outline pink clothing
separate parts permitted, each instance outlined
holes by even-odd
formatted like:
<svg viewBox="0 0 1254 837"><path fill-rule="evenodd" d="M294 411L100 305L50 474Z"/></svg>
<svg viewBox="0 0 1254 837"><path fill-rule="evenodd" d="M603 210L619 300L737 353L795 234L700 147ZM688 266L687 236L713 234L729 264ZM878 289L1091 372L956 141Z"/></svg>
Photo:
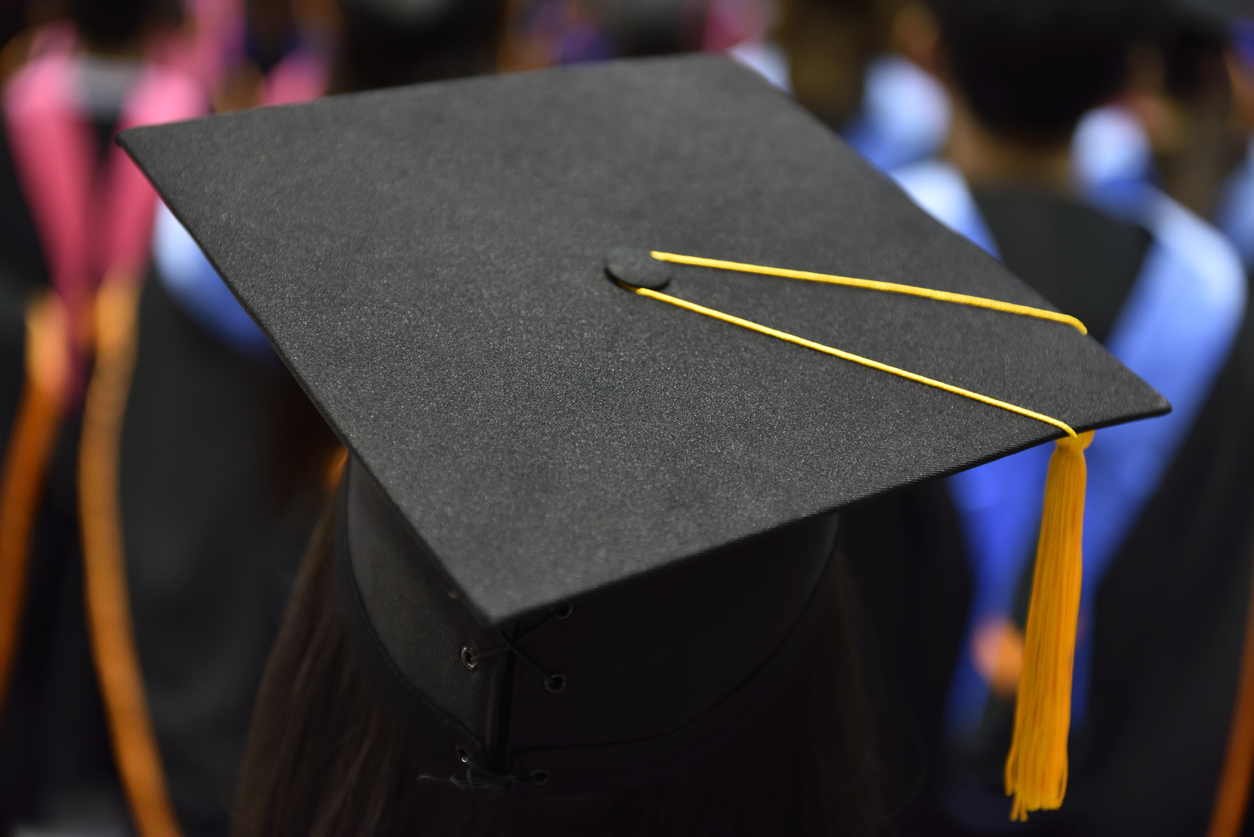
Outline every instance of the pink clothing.
<svg viewBox="0 0 1254 837"><path fill-rule="evenodd" d="M270 73L264 83L260 104L265 105L289 104L312 100L325 94L330 78L329 62L323 54L311 48L299 48L287 55Z"/></svg>
<svg viewBox="0 0 1254 837"><path fill-rule="evenodd" d="M112 146L103 161L98 163L92 124L79 111L76 95L76 61L70 54L50 53L36 59L17 72L5 88L3 106L14 165L37 230L50 273L51 284L75 324L86 316L97 288L107 273L118 270L137 282L147 266L157 197L151 186L122 150ZM205 113L207 102L201 87L182 74L150 65L143 70L126 99L118 124L119 130L146 124L190 118Z"/></svg>

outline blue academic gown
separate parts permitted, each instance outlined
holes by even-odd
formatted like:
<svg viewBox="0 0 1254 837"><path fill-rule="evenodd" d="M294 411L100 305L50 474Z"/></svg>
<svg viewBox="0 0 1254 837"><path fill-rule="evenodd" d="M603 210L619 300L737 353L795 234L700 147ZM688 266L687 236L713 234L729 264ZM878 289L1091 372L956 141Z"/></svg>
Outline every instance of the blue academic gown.
<svg viewBox="0 0 1254 837"><path fill-rule="evenodd" d="M1216 223L1234 245L1240 254L1247 272L1254 272L1254 139L1242 162L1229 177L1222 193L1216 215Z"/></svg>
<svg viewBox="0 0 1254 837"><path fill-rule="evenodd" d="M1168 416L1099 431L1087 455L1089 477L1083 547L1084 562L1081 625L1091 624L1094 593L1132 526L1158 486L1211 390L1216 375L1228 358L1245 311L1246 284L1238 255L1217 231L1152 186L1141 185L1137 201L1122 199L1113 214L1149 229L1154 240L1107 342L1107 349L1167 397L1174 409ZM972 622L1012 611L1015 589L1034 550L1050 450L1044 445L957 475L948 484L961 518L975 581ZM961 174L947 163L930 160L897 170L893 177L922 208L996 257L998 249ZM947 715L950 729L971 728L978 720L988 691L966 655L956 677ZM1073 724L1083 724L1088 691L1091 635L1082 629L1078 640L1073 695Z"/></svg>

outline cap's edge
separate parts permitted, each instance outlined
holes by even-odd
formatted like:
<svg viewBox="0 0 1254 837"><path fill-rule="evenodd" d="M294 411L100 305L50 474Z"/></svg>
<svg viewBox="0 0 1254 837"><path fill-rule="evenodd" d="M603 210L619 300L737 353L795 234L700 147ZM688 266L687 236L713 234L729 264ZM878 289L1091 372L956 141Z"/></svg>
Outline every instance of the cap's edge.
<svg viewBox="0 0 1254 837"><path fill-rule="evenodd" d="M535 614L562 601L574 600L591 592L631 581L645 574L658 571L677 563L689 560L697 560L710 553L762 535L775 528L796 524L819 517L838 513L918 486L924 483L945 478L1065 437L1065 432L1052 430L1035 440L984 456L958 467L932 473L921 474L915 479L888 489L863 496L841 506L819 509L810 514L783 521L770 529L755 530L711 546L699 553L678 555L660 558L658 562L608 583L590 583L576 590L569 590L542 600L510 602L503 600L491 590L479 589L457 582L442 566L443 562L436 558L434 562L441 567L441 571L467 598L467 604L474 603L472 610L477 618L495 627ZM1134 415L1074 426L1077 432L1096 430L1165 415L1173 409L1167 399L1146 384L1146 388L1155 394L1159 403Z"/></svg>

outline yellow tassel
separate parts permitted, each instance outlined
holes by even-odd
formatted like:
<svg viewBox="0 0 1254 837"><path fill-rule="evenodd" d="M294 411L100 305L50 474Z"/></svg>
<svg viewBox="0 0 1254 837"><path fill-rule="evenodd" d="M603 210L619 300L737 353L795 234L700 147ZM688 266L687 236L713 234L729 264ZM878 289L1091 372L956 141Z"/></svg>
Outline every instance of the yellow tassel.
<svg viewBox="0 0 1254 837"><path fill-rule="evenodd" d="M1026 821L1028 811L1059 809L1065 794L1068 772L1067 752L1073 663L1082 579L1082 541L1086 480L1085 450L1094 438L1092 431L1060 439L1050 461L1026 632L1023 666L1018 692L1013 739L1005 768L1006 794L1014 796L1011 820Z"/></svg>

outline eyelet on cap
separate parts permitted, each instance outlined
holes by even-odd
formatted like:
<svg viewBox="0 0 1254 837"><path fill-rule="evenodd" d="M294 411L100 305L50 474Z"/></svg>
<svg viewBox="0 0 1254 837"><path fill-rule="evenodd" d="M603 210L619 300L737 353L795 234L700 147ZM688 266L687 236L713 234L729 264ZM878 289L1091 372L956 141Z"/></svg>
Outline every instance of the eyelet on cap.
<svg viewBox="0 0 1254 837"><path fill-rule="evenodd" d="M534 785L545 785L549 780L549 775L548 771L541 769L537 769L532 771L528 774L528 778Z"/></svg>
<svg viewBox="0 0 1254 837"><path fill-rule="evenodd" d="M459 761L465 764L470 762L470 754L466 747L458 745L454 748L455 754Z"/></svg>
<svg viewBox="0 0 1254 837"><path fill-rule="evenodd" d="M556 619L563 620L569 618L573 612L573 604L568 602L557 606L553 612L553 614Z"/></svg>
<svg viewBox="0 0 1254 837"><path fill-rule="evenodd" d="M473 671L477 670L478 665L478 661L475 650L471 647L467 646L462 648L461 653L461 661L468 670Z"/></svg>
<svg viewBox="0 0 1254 837"><path fill-rule="evenodd" d="M567 684L567 677L564 673L556 672L547 677L544 683L545 689L551 693L558 693L563 691Z"/></svg>

